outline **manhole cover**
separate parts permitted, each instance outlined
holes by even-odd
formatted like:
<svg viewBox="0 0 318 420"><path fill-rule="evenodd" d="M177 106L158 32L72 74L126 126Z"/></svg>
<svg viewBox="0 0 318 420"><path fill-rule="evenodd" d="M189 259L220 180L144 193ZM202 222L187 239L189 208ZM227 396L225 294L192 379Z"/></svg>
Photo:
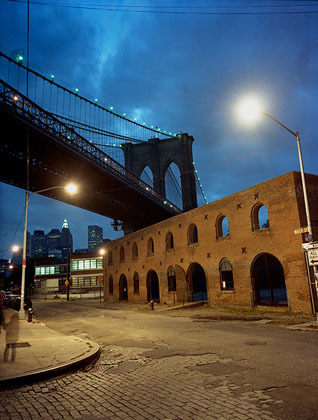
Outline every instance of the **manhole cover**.
<svg viewBox="0 0 318 420"><path fill-rule="evenodd" d="M268 342L256 341L251 341L247 342L244 344L253 346L262 345L266 345L267 343Z"/></svg>

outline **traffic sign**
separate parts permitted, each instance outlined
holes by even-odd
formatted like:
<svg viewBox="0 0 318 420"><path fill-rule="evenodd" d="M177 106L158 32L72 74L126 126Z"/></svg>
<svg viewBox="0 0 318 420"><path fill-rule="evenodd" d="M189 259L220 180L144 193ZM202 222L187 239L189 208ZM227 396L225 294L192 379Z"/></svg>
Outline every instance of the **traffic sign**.
<svg viewBox="0 0 318 420"><path fill-rule="evenodd" d="M304 243L302 245L303 249L309 251L307 250L314 249L318 249L318 241L314 241L316 242Z"/></svg>
<svg viewBox="0 0 318 420"><path fill-rule="evenodd" d="M66 287L67 286L69 285L69 281L67 279L65 282Z"/></svg>
<svg viewBox="0 0 318 420"><path fill-rule="evenodd" d="M101 283L103 282L103 276L101 275L100 274L97 278L98 282Z"/></svg>
<svg viewBox="0 0 318 420"><path fill-rule="evenodd" d="M318 265L318 248L314 249L309 249L308 252L308 257L309 265Z"/></svg>

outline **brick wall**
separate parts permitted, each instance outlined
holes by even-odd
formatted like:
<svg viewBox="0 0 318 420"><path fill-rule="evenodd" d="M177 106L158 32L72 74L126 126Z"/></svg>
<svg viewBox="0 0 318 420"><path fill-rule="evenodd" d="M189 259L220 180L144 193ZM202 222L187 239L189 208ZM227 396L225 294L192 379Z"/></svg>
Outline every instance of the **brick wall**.
<svg viewBox="0 0 318 420"><path fill-rule="evenodd" d="M107 248L112 254L113 263L109 267L105 261L105 301L117 301L119 296L119 279L122 273L126 276L128 283L128 301L133 302L145 302L147 298L147 274L151 269L156 272L159 280L160 302L177 303L187 299L191 269L196 264L200 264L205 272L209 304L251 305L252 288L252 268L255 260L261 253L268 253L277 258L283 267L288 298L288 306L294 311L311 312L311 307L307 276L301 244L303 235L294 233L295 229L306 225L300 177L298 172L290 172L283 175L156 224L111 242ZM221 291L219 266L221 260L226 257L232 265L234 282L234 290ZM309 199L311 204L312 220L318 220L318 175L306 175ZM253 210L261 204L267 206L270 227L253 231ZM218 222L221 216L228 217L229 235L217 238ZM176 292L168 292L167 270L170 265L174 268L176 275ZM188 244L188 229L191 224L195 224L198 232L198 243ZM174 248L166 251L166 236L169 231L173 234ZM138 274L140 282L139 294L134 294L133 277L135 270ZM109 296L108 279L111 274L114 281L114 294ZM154 253L150 256L146 245L151 237L154 242ZM138 248L138 258L132 259L132 249L134 241ZM121 262L119 258L120 246L124 246L125 260Z"/></svg>

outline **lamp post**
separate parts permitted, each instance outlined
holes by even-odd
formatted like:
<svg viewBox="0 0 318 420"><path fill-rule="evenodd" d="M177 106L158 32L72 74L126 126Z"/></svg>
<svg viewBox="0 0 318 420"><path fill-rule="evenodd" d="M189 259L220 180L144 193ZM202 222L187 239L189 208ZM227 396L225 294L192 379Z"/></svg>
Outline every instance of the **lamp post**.
<svg viewBox="0 0 318 420"><path fill-rule="evenodd" d="M28 207L31 195L36 194L42 193L50 190L57 189L61 188L66 190L70 194L76 193L77 189L76 185L72 184L69 184L65 186L57 186L44 189L33 192L26 191L25 200L25 207L24 230L23 243L22 266L21 290L19 318L21 320L25 319L24 302L25 283L26 261L26 247L27 229L27 225Z"/></svg>
<svg viewBox="0 0 318 420"><path fill-rule="evenodd" d="M308 233L309 235L309 241L312 242L313 240L313 236L311 220L307 193L304 169L301 148L299 132L298 131L294 132L279 121L269 114L261 111L261 104L254 98L249 97L239 104L237 110L241 118L244 118L246 122L251 122L256 119L261 115L263 115L269 118L279 125L291 134L296 138L298 153L300 168L304 202ZM314 266L314 277L316 293L316 301L318 297L318 270L317 266ZM317 321L318 321L318 309L317 305L313 300L312 305L315 312ZM311 286L311 281L309 277L310 288Z"/></svg>
<svg viewBox="0 0 318 420"><path fill-rule="evenodd" d="M100 285L100 304L101 302L101 289L104 277L105 276L98 276L98 281ZM102 249L99 249L99 253L103 258L103 273L104 271L104 257L106 253L106 252L104 248L100 248Z"/></svg>

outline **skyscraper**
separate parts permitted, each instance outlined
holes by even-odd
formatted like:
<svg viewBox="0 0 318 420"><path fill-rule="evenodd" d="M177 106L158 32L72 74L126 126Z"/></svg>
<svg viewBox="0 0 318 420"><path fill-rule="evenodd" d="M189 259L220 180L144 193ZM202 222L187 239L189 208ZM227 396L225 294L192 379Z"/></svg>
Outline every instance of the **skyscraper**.
<svg viewBox="0 0 318 420"><path fill-rule="evenodd" d="M67 259L70 254L73 250L73 240L72 235L70 231L68 223L66 219L64 219L64 223L63 221L61 236L60 245L62 252L62 258Z"/></svg>
<svg viewBox="0 0 318 420"><path fill-rule="evenodd" d="M47 234L46 239L47 237L47 245L48 255L52 250L56 249L59 249L61 244L60 245L61 239L61 233L59 229L53 229Z"/></svg>
<svg viewBox="0 0 318 420"><path fill-rule="evenodd" d="M46 240L46 236L43 230L35 230L32 236L31 237L31 256L34 257L38 257L45 256L47 255Z"/></svg>
<svg viewBox="0 0 318 420"><path fill-rule="evenodd" d="M88 248L89 252L92 251L96 250L98 247L102 246L103 240L103 228L96 225L91 225L89 226L88 227Z"/></svg>

